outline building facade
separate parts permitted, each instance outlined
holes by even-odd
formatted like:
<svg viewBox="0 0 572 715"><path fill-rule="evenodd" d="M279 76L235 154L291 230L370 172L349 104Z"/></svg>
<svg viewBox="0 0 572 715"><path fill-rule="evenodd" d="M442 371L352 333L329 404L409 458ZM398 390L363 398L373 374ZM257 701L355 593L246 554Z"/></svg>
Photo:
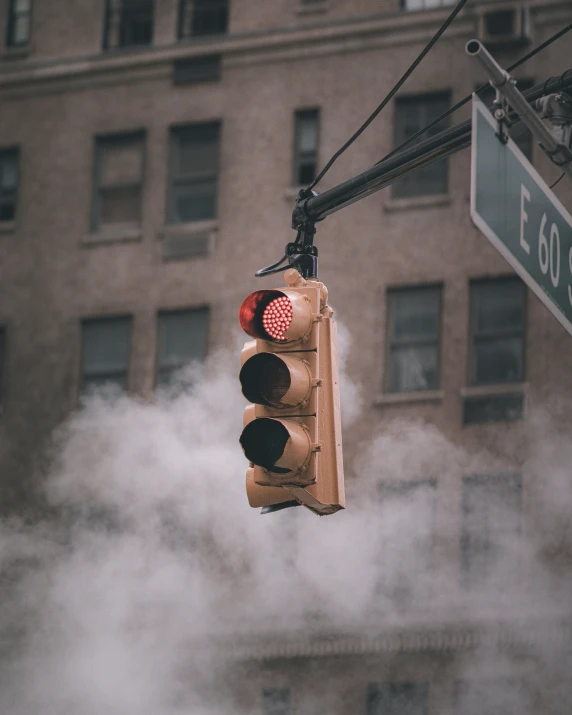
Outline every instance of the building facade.
<svg viewBox="0 0 572 715"><path fill-rule="evenodd" d="M451 3L441 0L274 0L99 0L95 2L0 0L0 335L0 451L3 511L28 508L37 487L51 433L90 388L109 382L146 400L183 365L234 345L237 306L254 287L275 287L278 278L253 279L254 271L277 260L291 236L290 219L297 188L307 184L385 96L450 13ZM535 521L535 474L520 469L529 456L530 417L543 408L568 425L566 398L572 393L568 335L473 226L469 214L470 152L464 151L409 175L389 188L340 211L317 226L321 276L338 318L350 330L348 376L364 387L364 408L345 436L346 468L351 481L367 441L401 419L433 424L452 444L470 452L486 449L503 466L495 473L447 470L440 474L380 469L380 505L416 496L424 506L409 548L427 548L436 522L450 525L431 553L459 593L487 579L497 532L515 534ZM487 683L514 675L485 669L472 684L458 674L465 652L503 646L525 663L530 643L548 644L568 631L542 618L523 634L470 621L464 614L458 623L440 627L431 618L408 628L376 625L368 638L339 634L236 647L236 659L246 676L237 691L236 707L277 715L308 712L381 713L517 712ZM389 105L321 181L317 190L328 189L377 161L487 80L463 51L467 40L481 36L505 68L572 21L569 0L473 1L469 3ZM514 72L525 89L570 69L572 38L567 34ZM563 694L548 700L536 690L518 712L567 713L572 703L560 675L550 670ZM514 136L549 183L560 174L520 127ZM310 705L314 679L329 683L320 706ZM554 190L570 210L572 191L564 179ZM469 116L467 107L436 126L435 131ZM570 665L571 643L564 638L563 660ZM501 527L494 514L502 507Z"/></svg>

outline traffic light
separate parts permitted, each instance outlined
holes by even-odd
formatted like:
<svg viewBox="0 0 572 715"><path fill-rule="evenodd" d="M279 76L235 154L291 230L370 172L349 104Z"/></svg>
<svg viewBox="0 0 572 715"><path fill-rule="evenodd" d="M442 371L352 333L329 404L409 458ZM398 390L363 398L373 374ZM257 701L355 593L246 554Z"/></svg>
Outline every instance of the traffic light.
<svg viewBox="0 0 572 715"><path fill-rule="evenodd" d="M316 280L306 280L293 268L284 274L288 286L282 289L259 290L249 295L240 306L239 321L244 331L254 339L246 343L241 354L240 380L243 394L252 404L246 407L240 443L251 465L247 472L247 495L251 506L272 510L300 504L321 515L333 513L345 506L341 435L336 334L333 312L327 304L327 288Z"/></svg>

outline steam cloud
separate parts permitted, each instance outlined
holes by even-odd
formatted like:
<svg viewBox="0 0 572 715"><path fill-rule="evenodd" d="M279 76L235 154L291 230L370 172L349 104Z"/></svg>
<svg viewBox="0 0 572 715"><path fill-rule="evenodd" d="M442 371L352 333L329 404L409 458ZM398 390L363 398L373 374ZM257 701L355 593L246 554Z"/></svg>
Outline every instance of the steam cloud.
<svg viewBox="0 0 572 715"><path fill-rule="evenodd" d="M244 491L245 460L237 441L244 401L237 389L235 354L215 356L203 376L190 369L191 386L149 404L110 394L95 395L58 431L45 494L60 518L27 524L12 520L1 525L0 563L2 574L0 712L10 715L172 715L240 712L232 694L235 666L227 654L234 639L279 638L303 629L306 634L332 632L360 634L422 623L461 623L492 617L523 633L543 617L570 618L569 561L562 562L562 538L570 538L572 446L566 436L556 434L546 417L532 417L523 428L531 456L525 467L524 531L495 529L496 567L484 585L463 591L458 585L459 533L458 509L448 513L451 500L435 499L435 490L453 488L451 499L460 499L459 475L507 472L513 468L486 454L469 454L451 443L430 424L396 421L362 445L355 469L358 479L348 475L348 510L322 519L300 508L262 517L248 507ZM541 639L530 647L534 669L525 689L513 683L521 662L494 647L476 648L459 666L459 679L469 673L485 682L498 671L504 673L503 699L522 714L533 713L547 682L553 683L543 713L569 713L570 695L566 690L570 644ZM342 403L346 427L359 414L362 397L359 387L345 376L342 381ZM512 516L501 507L493 515L497 524L509 523ZM482 708L491 690L489 686L478 691ZM318 702L310 712L324 712ZM416 489L398 486L415 482Z"/></svg>

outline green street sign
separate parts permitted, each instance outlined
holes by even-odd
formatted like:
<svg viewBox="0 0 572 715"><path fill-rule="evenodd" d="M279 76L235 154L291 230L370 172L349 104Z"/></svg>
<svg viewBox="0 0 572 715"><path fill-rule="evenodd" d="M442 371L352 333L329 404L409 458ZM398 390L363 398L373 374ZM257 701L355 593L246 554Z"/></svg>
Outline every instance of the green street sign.
<svg viewBox="0 0 572 715"><path fill-rule="evenodd" d="M497 123L485 105L473 94L471 178L471 219L572 336L572 217L512 140L503 145L497 136Z"/></svg>

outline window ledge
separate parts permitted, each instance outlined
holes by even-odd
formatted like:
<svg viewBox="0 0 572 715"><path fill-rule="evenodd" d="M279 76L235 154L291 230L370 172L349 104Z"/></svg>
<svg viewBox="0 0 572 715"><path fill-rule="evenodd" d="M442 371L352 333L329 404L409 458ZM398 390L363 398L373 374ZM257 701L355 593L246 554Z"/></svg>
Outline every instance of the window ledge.
<svg viewBox="0 0 572 715"><path fill-rule="evenodd" d="M26 44L24 45L6 46L0 54L1 59L22 59L27 57L31 54L33 49L31 44Z"/></svg>
<svg viewBox="0 0 572 715"><path fill-rule="evenodd" d="M14 221L0 221L0 233L11 233L15 231L16 226L16 222Z"/></svg>
<svg viewBox="0 0 572 715"><path fill-rule="evenodd" d="M218 232L218 220L209 220L190 223L167 225L157 234L161 244L161 256L163 261L167 261L202 258L207 258L213 254L216 233Z"/></svg>
<svg viewBox="0 0 572 715"><path fill-rule="evenodd" d="M449 205L451 201L450 194L436 194L423 196L400 198L391 198L386 201L383 208L387 212L400 211L418 208L424 208Z"/></svg>
<svg viewBox="0 0 572 715"><path fill-rule="evenodd" d="M142 231L140 227L123 227L119 226L114 227L110 227L97 233L91 233L82 237L82 245L87 247L115 243L120 243L138 241L142 240Z"/></svg>
<svg viewBox="0 0 572 715"><path fill-rule="evenodd" d="M168 224L164 225L159 234L160 238L172 235L191 235L208 231L218 231L218 219L210 219L208 220L197 221L185 223Z"/></svg>
<svg viewBox="0 0 572 715"><path fill-rule="evenodd" d="M528 390L528 383L518 382L513 383L507 383L472 386L461 388L460 394L462 398L483 397L516 393L526 393Z"/></svg>
<svg viewBox="0 0 572 715"><path fill-rule="evenodd" d="M302 15L327 12L330 8L330 0L316 0L310 3L304 4L300 3L300 4L295 10L296 13Z"/></svg>
<svg viewBox="0 0 572 715"><path fill-rule="evenodd" d="M443 400L445 395L444 390L425 390L423 391L387 393L385 393L377 396L374 400L374 405L377 406L406 404L410 404L422 402L438 402Z"/></svg>

